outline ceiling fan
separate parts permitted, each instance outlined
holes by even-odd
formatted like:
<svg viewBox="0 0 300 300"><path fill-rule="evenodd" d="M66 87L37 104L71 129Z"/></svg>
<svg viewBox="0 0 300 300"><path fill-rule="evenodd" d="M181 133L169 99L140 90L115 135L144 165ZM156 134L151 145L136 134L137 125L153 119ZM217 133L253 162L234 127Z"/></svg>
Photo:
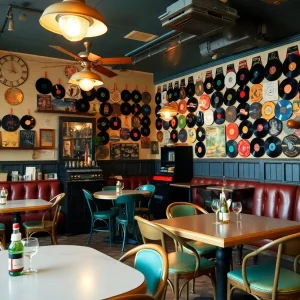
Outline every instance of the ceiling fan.
<svg viewBox="0 0 300 300"><path fill-rule="evenodd" d="M83 43L85 47L85 51L81 52L77 55L66 49L60 46L51 45L49 46L53 48L72 57L81 64L81 67L95 70L95 71L104 75L110 78L117 76L118 74L107 68L102 65L115 65L132 64L132 59L129 57L122 57L104 58L95 54L91 53L89 49L92 44L87 41Z"/></svg>

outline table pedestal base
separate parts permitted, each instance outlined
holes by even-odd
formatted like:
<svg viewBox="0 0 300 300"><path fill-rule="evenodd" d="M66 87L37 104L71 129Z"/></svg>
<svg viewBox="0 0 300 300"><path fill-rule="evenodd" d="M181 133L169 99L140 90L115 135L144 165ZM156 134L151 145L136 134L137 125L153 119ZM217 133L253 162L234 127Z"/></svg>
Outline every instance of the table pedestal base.
<svg viewBox="0 0 300 300"><path fill-rule="evenodd" d="M14 212L13 219L13 223L17 223L20 224L21 227L21 217L19 212Z"/></svg>

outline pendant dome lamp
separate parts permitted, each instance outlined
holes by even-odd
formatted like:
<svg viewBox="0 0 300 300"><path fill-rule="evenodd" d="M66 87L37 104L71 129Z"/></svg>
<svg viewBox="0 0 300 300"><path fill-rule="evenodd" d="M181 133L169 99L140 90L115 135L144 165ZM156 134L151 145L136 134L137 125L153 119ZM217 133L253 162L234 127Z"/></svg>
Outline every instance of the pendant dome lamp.
<svg viewBox="0 0 300 300"><path fill-rule="evenodd" d="M85 0L63 0L62 2L53 4L45 9L39 21L41 26L47 30L64 36L67 40L74 41L79 41L86 37L93 37L101 35L107 32L107 28L105 20L102 14L94 8L87 5Z"/></svg>
<svg viewBox="0 0 300 300"><path fill-rule="evenodd" d="M159 110L158 114L160 115L161 119L165 121L169 121L173 119L173 117L177 115L178 113L178 111L176 110L171 106L167 104L166 104Z"/></svg>

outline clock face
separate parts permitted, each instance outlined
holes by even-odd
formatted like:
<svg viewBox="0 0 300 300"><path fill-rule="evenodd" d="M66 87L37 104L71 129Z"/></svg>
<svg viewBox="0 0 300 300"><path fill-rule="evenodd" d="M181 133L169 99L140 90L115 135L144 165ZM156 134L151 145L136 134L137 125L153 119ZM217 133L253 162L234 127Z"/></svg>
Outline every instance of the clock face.
<svg viewBox="0 0 300 300"><path fill-rule="evenodd" d="M6 56L2 56L0 59L0 82L5 85L7 86L14 87L18 86L22 84L27 80L28 76L28 68L26 64L21 58L14 55L8 55Z"/></svg>

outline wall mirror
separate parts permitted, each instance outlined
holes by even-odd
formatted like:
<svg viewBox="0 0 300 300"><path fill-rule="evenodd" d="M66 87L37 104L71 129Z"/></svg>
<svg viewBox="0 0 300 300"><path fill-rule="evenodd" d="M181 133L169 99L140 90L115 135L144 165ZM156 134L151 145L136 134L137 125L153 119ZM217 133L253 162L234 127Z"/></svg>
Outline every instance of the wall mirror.
<svg viewBox="0 0 300 300"><path fill-rule="evenodd" d="M84 159L85 150L88 149L94 160L93 146L92 148L92 139L95 134L95 118L66 117L59 117L59 161L63 162L71 160L76 160L83 161Z"/></svg>

